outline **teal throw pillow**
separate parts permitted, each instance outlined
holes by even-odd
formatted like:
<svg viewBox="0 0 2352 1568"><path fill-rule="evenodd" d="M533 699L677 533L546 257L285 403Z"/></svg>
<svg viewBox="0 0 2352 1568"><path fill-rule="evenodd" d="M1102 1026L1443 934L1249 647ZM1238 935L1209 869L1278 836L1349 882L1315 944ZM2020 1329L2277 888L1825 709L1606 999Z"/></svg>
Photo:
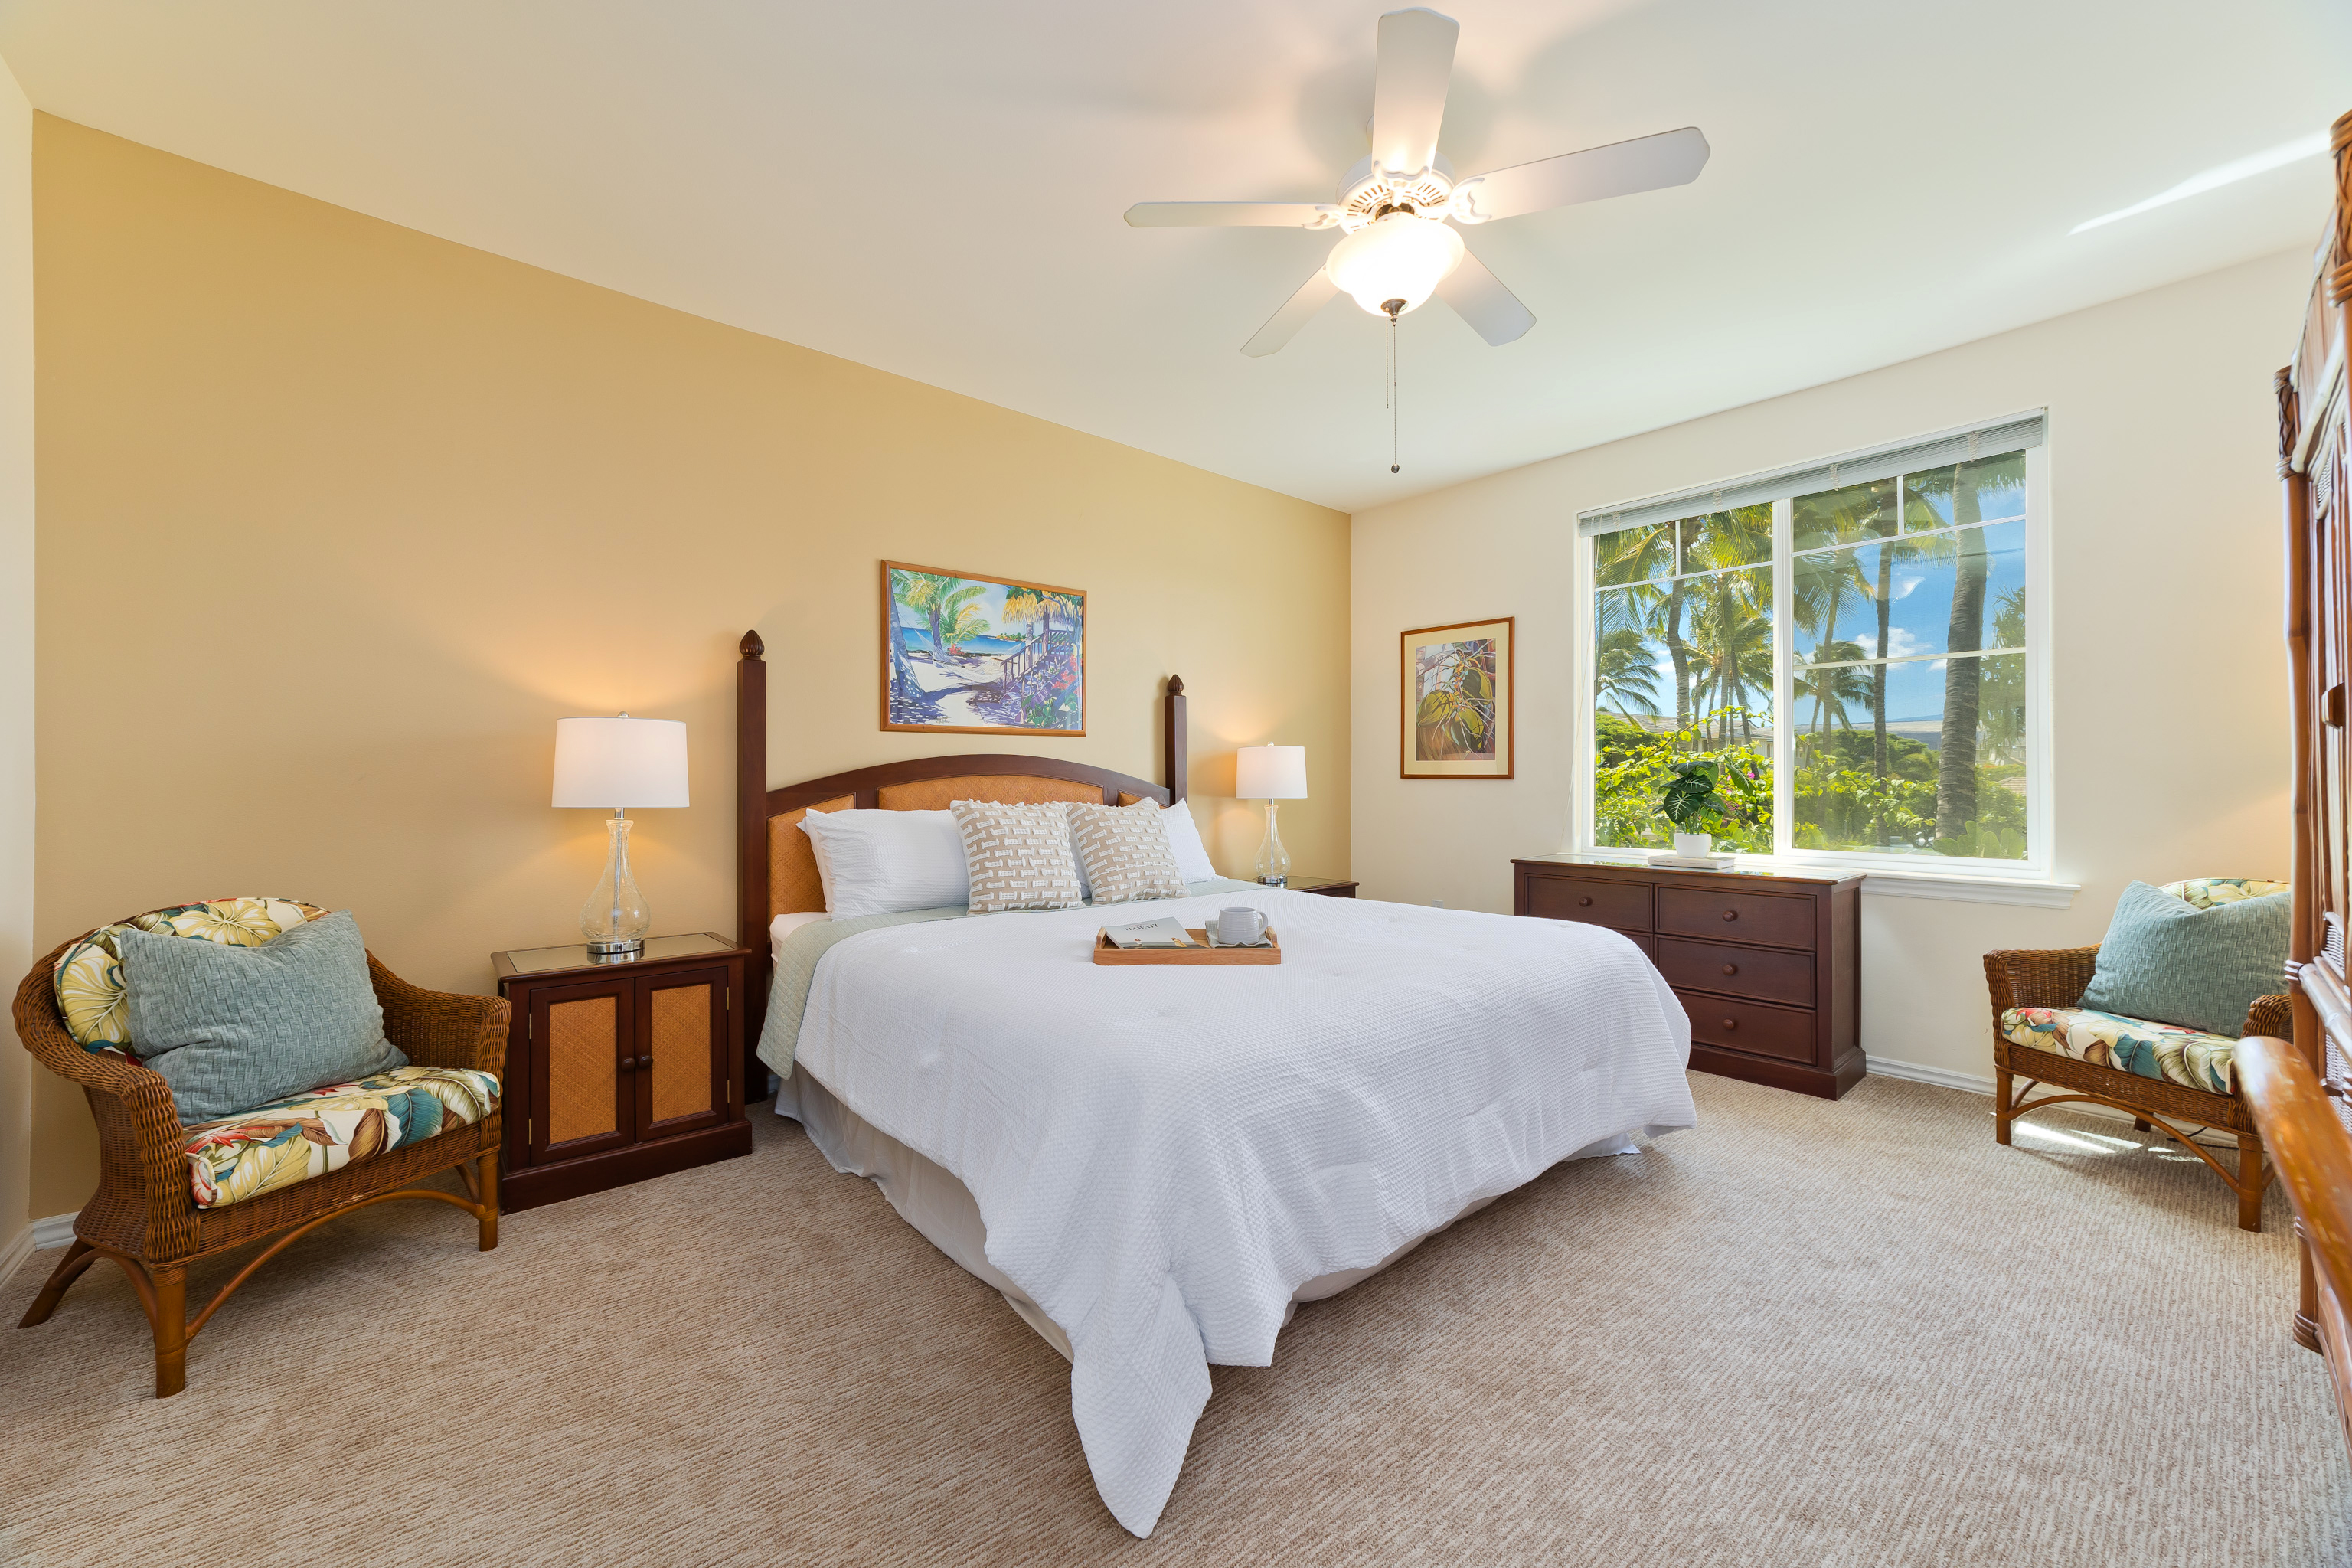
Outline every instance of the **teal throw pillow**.
<svg viewBox="0 0 2352 1568"><path fill-rule="evenodd" d="M267 942L247 948L121 927L118 931L132 1047L144 1064L165 1078L184 1124L215 1120L329 1084L350 1081L406 1065L408 1058L386 1039L359 927L349 912L336 912L294 926Z"/></svg>
<svg viewBox="0 0 2352 1568"><path fill-rule="evenodd" d="M2251 1004L2258 997L2284 991L2283 969L2288 954L2293 893L2283 892L2198 909L2188 901L2136 880L2124 891L2096 959L2095 973L2079 1005L2086 1008L2239 1038Z"/></svg>

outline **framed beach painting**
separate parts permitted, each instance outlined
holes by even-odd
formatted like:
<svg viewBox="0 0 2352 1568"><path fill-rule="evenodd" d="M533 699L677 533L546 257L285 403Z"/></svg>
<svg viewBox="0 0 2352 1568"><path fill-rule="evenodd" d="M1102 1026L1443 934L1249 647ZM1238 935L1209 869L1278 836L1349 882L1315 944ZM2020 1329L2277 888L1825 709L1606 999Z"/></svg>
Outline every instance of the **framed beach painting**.
<svg viewBox="0 0 2352 1568"><path fill-rule="evenodd" d="M1087 594L1083 591L982 574L883 562L883 698L882 730L1078 736L1086 734Z"/></svg>
<svg viewBox="0 0 2352 1568"><path fill-rule="evenodd" d="M1498 619L1409 630L1402 634L1401 710L1401 776L1407 778L1509 779L1513 776L1515 733L1514 616Z"/></svg>

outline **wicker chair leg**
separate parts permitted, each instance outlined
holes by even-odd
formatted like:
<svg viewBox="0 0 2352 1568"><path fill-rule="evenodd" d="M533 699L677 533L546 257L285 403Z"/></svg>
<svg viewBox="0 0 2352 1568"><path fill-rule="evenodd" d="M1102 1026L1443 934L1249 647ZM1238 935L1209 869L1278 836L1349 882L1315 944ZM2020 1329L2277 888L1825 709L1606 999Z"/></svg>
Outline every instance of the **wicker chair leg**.
<svg viewBox="0 0 2352 1568"><path fill-rule="evenodd" d="M2013 1091L2013 1076L2007 1068L1996 1067L1996 1141L1999 1145L2009 1146L2012 1144Z"/></svg>
<svg viewBox="0 0 2352 1568"><path fill-rule="evenodd" d="M2135 1117L2133 1121L2134 1131L2145 1132L2152 1131L2151 1124L2148 1120L2143 1117Z"/></svg>
<svg viewBox="0 0 2352 1568"><path fill-rule="evenodd" d="M149 1271L153 1295L152 1324L155 1347L156 1397L170 1397L184 1389L187 1332L184 1266L152 1268Z"/></svg>
<svg viewBox="0 0 2352 1568"><path fill-rule="evenodd" d="M2262 1228L2262 1210L2265 1186L2263 1147L2258 1134L2240 1132L2237 1137L2239 1153L2237 1190L2239 1201L2238 1225L2241 1229L2259 1233Z"/></svg>
<svg viewBox="0 0 2352 1568"><path fill-rule="evenodd" d="M479 1227L478 1250L486 1252L497 1248L499 1213L499 1155L495 1149L480 1156L477 1163L478 1176Z"/></svg>
<svg viewBox="0 0 2352 1568"><path fill-rule="evenodd" d="M65 1292L100 1256L89 1244L77 1237L20 1321L19 1328L28 1328L46 1321L59 1303Z"/></svg>

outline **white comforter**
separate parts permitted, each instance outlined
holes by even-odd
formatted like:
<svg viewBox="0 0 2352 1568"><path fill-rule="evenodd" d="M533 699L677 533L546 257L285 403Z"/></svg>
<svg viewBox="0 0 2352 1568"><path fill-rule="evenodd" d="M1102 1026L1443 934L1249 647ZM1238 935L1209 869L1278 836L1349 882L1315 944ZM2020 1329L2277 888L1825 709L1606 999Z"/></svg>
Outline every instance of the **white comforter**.
<svg viewBox="0 0 2352 1568"><path fill-rule="evenodd" d="M1072 1412L1101 1496L1123 1527L1148 1535L1171 1493L1210 1386L1206 1364L1268 1365L1295 1289L1316 1277L1368 1265L1609 1135L1691 1126L1687 1017L1653 966L1626 939L1591 926L1258 889L1133 906L1133 919L1171 914L1196 927L1215 909L1244 901L1264 909L1281 937L1283 963L1265 967L1096 966L1089 959L1095 929L1121 911L1093 910L992 916L877 929L841 941L816 968L798 1037L798 1061L860 1115L956 1174L980 1205L990 1260L1066 1331L1072 1345Z"/></svg>

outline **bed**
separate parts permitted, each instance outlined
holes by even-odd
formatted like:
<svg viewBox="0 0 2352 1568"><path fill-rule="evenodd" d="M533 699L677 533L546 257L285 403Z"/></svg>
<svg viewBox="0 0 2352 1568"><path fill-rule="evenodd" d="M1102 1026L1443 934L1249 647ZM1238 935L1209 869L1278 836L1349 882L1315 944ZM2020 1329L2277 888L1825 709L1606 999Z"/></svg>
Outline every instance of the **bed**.
<svg viewBox="0 0 2352 1568"><path fill-rule="evenodd" d="M1089 961L1103 907L971 916L943 909L831 921L801 817L810 809L938 810L956 799L1181 805L1186 772L1184 693L1173 679L1162 700L1163 783L1047 757L977 753L904 761L774 789L765 786L765 675L757 636L745 637L739 673L739 862L760 1058L777 1075L776 1111L798 1120L837 1169L874 1179L898 1212L953 1260L991 1285L1071 1363L1072 1415L1103 1502L1125 1529L1148 1536L1174 1486L1215 1364L1266 1366L1297 1304L1347 1289L1452 1223L1566 1159L1638 1152L1633 1139L1692 1125L1688 1023L1672 993L1632 942L1600 927L1300 894L1221 880L1193 882L1183 899L1113 906L1133 919L1174 914L1190 925L1237 900L1261 907L1283 938L1283 963L1251 967L1098 966Z"/></svg>

